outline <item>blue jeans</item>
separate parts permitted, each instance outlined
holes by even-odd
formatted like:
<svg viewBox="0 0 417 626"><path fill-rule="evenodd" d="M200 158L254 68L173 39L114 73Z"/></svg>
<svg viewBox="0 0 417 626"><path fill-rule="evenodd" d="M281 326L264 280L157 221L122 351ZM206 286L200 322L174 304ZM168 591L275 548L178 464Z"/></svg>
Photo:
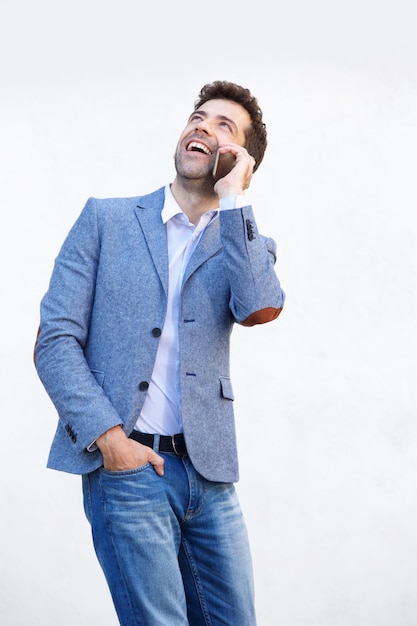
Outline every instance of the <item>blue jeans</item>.
<svg viewBox="0 0 417 626"><path fill-rule="evenodd" d="M161 454L165 461L165 474L160 478L150 464L127 471L111 472L101 468L83 477L84 505L87 518L91 524L95 550L106 577L121 626L256 626L251 559L246 529L233 484L214 483L204 479L194 469L188 457L178 457L172 454Z"/></svg>

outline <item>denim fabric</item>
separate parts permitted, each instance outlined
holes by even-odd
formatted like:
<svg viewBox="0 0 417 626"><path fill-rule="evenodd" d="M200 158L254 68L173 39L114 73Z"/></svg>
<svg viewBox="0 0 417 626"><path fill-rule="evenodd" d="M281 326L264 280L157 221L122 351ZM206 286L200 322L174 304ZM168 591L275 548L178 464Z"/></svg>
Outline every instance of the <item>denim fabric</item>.
<svg viewBox="0 0 417 626"><path fill-rule="evenodd" d="M159 477L150 464L129 471L111 472L102 468L83 476L84 502L87 517L91 524L96 552L106 577L121 626L255 626L252 569L247 534L234 486L230 484L209 482L196 472L188 457L177 457L171 454L163 454L165 461L165 476Z"/></svg>

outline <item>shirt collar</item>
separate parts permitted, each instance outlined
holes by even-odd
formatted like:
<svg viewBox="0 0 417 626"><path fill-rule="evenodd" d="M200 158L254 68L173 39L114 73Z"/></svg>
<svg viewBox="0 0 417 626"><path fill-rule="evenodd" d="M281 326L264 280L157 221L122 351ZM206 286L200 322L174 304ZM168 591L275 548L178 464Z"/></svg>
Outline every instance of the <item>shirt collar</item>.
<svg viewBox="0 0 417 626"><path fill-rule="evenodd" d="M174 197L172 193L169 183L165 188L165 199L163 208L161 214L162 220L165 225L172 217L180 214L184 214Z"/></svg>
<svg viewBox="0 0 417 626"><path fill-rule="evenodd" d="M181 219L185 219L189 223L188 217L184 213L175 199L172 193L170 183L165 188L165 199L163 208L161 212L162 221L165 225L172 217L181 216ZM214 209L203 214L204 219L201 221L204 223L208 223L212 219L218 215L218 209Z"/></svg>

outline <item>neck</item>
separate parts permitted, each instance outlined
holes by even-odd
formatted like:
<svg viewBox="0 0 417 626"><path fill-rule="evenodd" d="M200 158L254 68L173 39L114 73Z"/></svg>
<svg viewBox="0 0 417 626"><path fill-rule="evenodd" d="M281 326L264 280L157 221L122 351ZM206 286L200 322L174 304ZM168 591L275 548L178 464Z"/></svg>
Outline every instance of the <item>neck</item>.
<svg viewBox="0 0 417 626"><path fill-rule="evenodd" d="M207 211L218 208L219 204L218 196L214 191L212 181L209 186L200 180L184 180L177 175L171 186L172 194L184 213L186 214L191 223L196 225L199 221L201 216Z"/></svg>

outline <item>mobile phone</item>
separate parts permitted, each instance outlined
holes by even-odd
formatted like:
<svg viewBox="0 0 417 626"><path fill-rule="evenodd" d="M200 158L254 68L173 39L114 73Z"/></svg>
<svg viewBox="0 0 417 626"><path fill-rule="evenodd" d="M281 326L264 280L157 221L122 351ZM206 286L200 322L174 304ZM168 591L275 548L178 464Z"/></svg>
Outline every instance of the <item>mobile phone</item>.
<svg viewBox="0 0 417 626"><path fill-rule="evenodd" d="M217 151L214 164L212 173L213 177L216 182L221 178L225 177L231 170L235 164L236 158L232 153L220 153Z"/></svg>

